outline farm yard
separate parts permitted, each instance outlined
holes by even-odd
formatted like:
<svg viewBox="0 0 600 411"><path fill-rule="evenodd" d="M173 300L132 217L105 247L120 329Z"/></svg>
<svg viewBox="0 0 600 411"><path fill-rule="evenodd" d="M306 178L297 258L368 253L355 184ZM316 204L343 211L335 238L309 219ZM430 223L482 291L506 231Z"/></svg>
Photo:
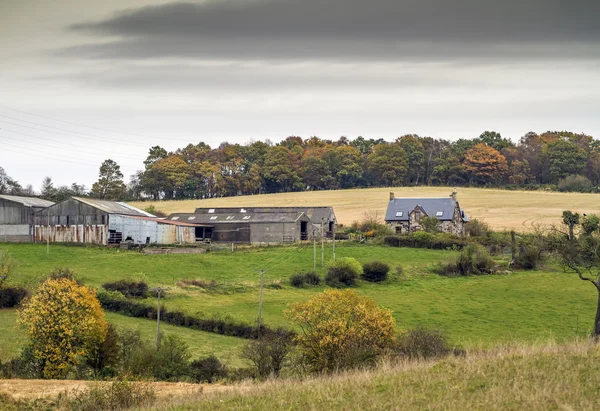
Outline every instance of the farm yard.
<svg viewBox="0 0 600 411"><path fill-rule="evenodd" d="M343 244L337 247L337 257L352 256L363 262L379 260L403 269L402 275L393 274L386 282L379 284L361 282L357 288L359 294L373 298L380 306L391 309L399 328L404 329L420 325L440 327L448 333L452 343L463 347L492 346L505 341L533 341L550 338L561 340L588 334L595 306L594 294L587 284L559 270L550 269L501 275L455 278L441 277L430 272L435 263L450 261L457 252L368 245ZM189 255L147 255L136 252L102 248L51 245L49 259L44 244L3 244L1 248L10 252L18 264L18 274L11 281L32 287L54 267L70 267L88 285L99 288L103 283L122 279L146 281L151 287L166 286L169 290L164 301L167 308L205 316L226 315L251 324L256 321L258 311L259 269L266 269L263 317L268 326L291 326L282 315L289 303L305 300L325 287L299 289L289 286L289 278L296 273L313 269L313 245L262 248ZM164 324L164 333L177 333L188 343L196 356L213 354L232 365L240 364L239 349L245 340ZM15 356L25 338L15 326L15 311L0 311L0 325L12 332L1 337L2 356ZM150 340L155 333L155 321L131 318L108 312L108 320L118 327L138 328ZM180 280L201 280L210 285L203 287L183 284ZM327 245L325 261L331 257L331 245Z"/></svg>
<svg viewBox="0 0 600 411"><path fill-rule="evenodd" d="M159 210L167 214L179 212L191 212L198 207L303 206L333 206L339 222L345 225L362 220L365 211L378 210L383 217L389 197L389 192L394 192L397 197L447 197L454 189L450 187L394 187L392 188L376 188L284 193L197 200L145 202L131 202L136 207L143 208L153 205ZM539 224L546 225L559 223L559 217L563 210L570 209L582 213L597 213L600 209L597 194L545 192L547 191L514 191L493 189L467 188L460 187L458 191L458 201L469 217L481 219L488 223L494 230L504 230L529 231Z"/></svg>

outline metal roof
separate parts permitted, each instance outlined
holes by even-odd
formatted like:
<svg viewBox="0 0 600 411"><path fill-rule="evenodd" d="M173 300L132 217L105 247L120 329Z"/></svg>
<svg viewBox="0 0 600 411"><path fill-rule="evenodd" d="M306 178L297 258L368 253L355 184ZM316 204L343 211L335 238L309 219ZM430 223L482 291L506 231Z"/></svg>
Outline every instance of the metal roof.
<svg viewBox="0 0 600 411"><path fill-rule="evenodd" d="M35 197L29 197L6 195L0 195L0 198L3 199L14 202L19 203L27 207L45 208L53 205L56 203Z"/></svg>
<svg viewBox="0 0 600 411"><path fill-rule="evenodd" d="M112 214L117 214L133 216L157 217L153 215L144 211L122 202L116 202L112 201L89 198L77 197L71 197L75 200L81 202L90 206L101 210L107 213Z"/></svg>
<svg viewBox="0 0 600 411"><path fill-rule="evenodd" d="M292 223L297 221L306 215L301 212L280 212L278 213L223 213L215 214L177 213L169 215L166 220L177 221L184 221L189 223L212 224L235 223Z"/></svg>
<svg viewBox="0 0 600 411"><path fill-rule="evenodd" d="M212 227L211 225L178 221L169 220L164 218L153 217L149 217L135 216L129 215L125 217L131 218L157 222L159 224L163 224L179 226L196 227Z"/></svg>
<svg viewBox="0 0 600 411"><path fill-rule="evenodd" d="M451 198L395 198L389 202L385 218L386 221L408 221L410 213L418 206L423 209L428 216L437 218L442 221L448 221L453 219L455 207L458 203ZM468 221L468 218L462 209L460 211L464 221Z"/></svg>
<svg viewBox="0 0 600 411"><path fill-rule="evenodd" d="M299 213L301 212L307 215L312 222L316 224L321 222L321 219L325 219L326 221L335 220L335 214L332 206L312 206L296 207L277 206L273 207L243 207L203 208L197 208L195 211L196 214L230 214L265 213Z"/></svg>

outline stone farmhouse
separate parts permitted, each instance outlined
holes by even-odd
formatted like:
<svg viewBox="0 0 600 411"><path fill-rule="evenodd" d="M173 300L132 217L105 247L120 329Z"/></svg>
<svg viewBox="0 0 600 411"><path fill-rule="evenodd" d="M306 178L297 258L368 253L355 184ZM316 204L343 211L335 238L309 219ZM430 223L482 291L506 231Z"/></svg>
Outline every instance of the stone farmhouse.
<svg viewBox="0 0 600 411"><path fill-rule="evenodd" d="M422 230L420 220L424 217L436 217L440 222L437 230L461 236L465 234L465 225L470 221L465 213L460 207L457 197L456 190L448 198L395 198L394 193L390 193L390 199L385 217L386 224L397 234L409 233Z"/></svg>

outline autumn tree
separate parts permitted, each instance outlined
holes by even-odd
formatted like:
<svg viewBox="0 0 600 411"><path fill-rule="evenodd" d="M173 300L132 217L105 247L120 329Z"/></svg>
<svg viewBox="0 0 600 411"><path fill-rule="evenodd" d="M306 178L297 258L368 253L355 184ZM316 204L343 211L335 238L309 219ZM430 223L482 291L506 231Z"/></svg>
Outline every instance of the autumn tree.
<svg viewBox="0 0 600 411"><path fill-rule="evenodd" d="M126 189L123 179L123 175L118 164L114 161L110 159L106 159L102 164L99 171L99 180L93 184L92 189L90 194L94 197L101 199L112 200L118 200L124 197Z"/></svg>
<svg viewBox="0 0 600 411"><path fill-rule="evenodd" d="M406 153L399 143L393 143L391 144L379 144L374 147L372 152L368 157L368 167L374 178L377 185L395 186L399 186L403 185L408 169L408 157Z"/></svg>
<svg viewBox="0 0 600 411"><path fill-rule="evenodd" d="M68 278L51 278L42 283L30 300L26 302L22 309L18 312L20 325L24 328L30 340L34 355L43 365L43 374L45 378L63 378L92 352L93 348L102 343L106 338L108 326L95 291Z"/></svg>
<svg viewBox="0 0 600 411"><path fill-rule="evenodd" d="M372 299L359 296L354 290L326 290L305 302L297 303L285 312L285 316L296 323L302 331L297 335L296 340L304 358L313 371L319 372L347 368L372 360L383 353L393 345L395 340L395 323L390 310L379 308Z"/></svg>
<svg viewBox="0 0 600 411"><path fill-rule="evenodd" d="M465 155L464 163L465 169L469 175L473 183L480 184L500 184L508 172L508 165L505 157L495 149L487 145L480 143L468 150Z"/></svg>

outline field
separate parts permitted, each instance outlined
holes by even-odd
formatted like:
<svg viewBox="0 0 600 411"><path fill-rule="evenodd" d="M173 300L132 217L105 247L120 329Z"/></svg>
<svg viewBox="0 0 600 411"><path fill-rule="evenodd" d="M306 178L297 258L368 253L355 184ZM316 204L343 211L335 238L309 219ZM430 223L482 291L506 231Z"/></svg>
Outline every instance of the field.
<svg viewBox="0 0 600 411"><path fill-rule="evenodd" d="M548 269L534 272L516 272L511 274L463 278L443 278L431 273L430 268L439 261L447 261L455 257L455 252L366 245L338 245L337 256L354 256L362 262L381 259L395 268L401 266L404 272L381 284L361 283L357 290L360 294L372 297L379 305L391 309L401 330L421 324L444 328L454 344L466 347L495 345L508 340L528 341L552 337L562 341L585 334L590 330L595 307L595 296L591 286L562 271ZM289 303L304 300L325 288L297 289L288 285L288 278L296 272L312 270L313 247L273 247L232 252L224 251L200 255L149 255L111 249L52 245L47 259L44 245L26 244L5 244L0 247L9 251L19 263L18 273L11 281L34 287L54 266L70 267L89 285L99 287L103 282L124 279L146 280L151 286L163 285L171 288L165 301L167 308L205 315L226 315L248 322L257 321L259 269L266 269L263 318L268 326L292 326L282 314ZM178 333L190 344L195 358L212 352L232 364L239 364L238 351L244 340L164 325L164 331ZM25 339L14 327L14 312L0 312L0 325L11 332L0 336L4 353L14 355ZM129 318L110 313L109 320L119 326L140 328L149 340L154 337L153 321ZM214 289L177 285L181 279L215 280L217 285ZM329 259L332 251L329 245L324 259Z"/></svg>
<svg viewBox="0 0 600 411"><path fill-rule="evenodd" d="M515 191L469 188L458 188L458 198L461 206L470 217L484 220L495 230L509 230L526 231L531 230L534 224L551 224L558 223L563 210L569 209L583 213L600 213L599 198L598 194L563 193L536 191ZM389 191L394 192L397 197L446 197L452 192L453 188L443 187L397 187L395 188L383 188L304 192L246 196L201 200L145 202L131 203L137 207L144 208L152 204L159 210L166 213L181 212L193 212L196 207L277 206L311 206L322 205L333 206L339 221L346 225L362 220L365 210L378 210L383 217L389 198Z"/></svg>

